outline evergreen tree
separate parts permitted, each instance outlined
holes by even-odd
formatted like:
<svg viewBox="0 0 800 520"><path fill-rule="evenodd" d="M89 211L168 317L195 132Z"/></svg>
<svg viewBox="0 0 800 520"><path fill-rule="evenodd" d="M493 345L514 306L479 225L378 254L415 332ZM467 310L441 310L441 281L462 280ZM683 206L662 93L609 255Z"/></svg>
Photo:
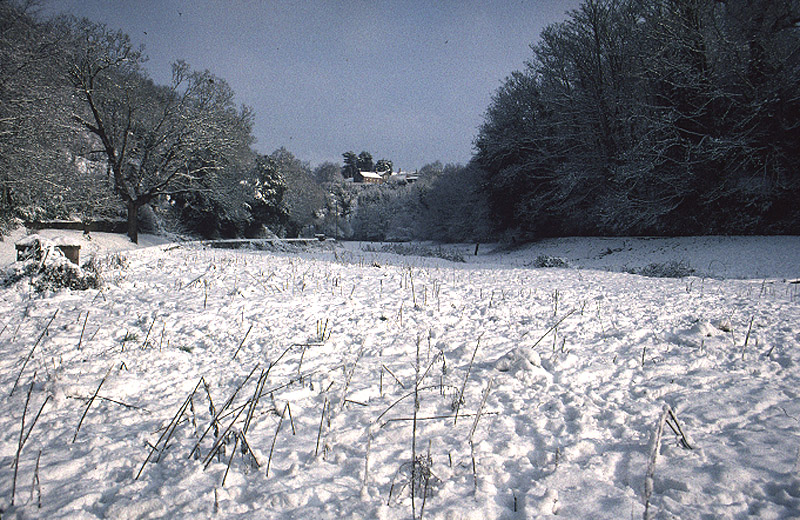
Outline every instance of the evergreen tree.
<svg viewBox="0 0 800 520"><path fill-rule="evenodd" d="M360 171L375 171L375 167L372 156L369 152L363 151L358 155L357 166Z"/></svg>
<svg viewBox="0 0 800 520"><path fill-rule="evenodd" d="M341 171L344 178L353 178L357 174L359 170L358 161L358 156L354 152L350 151L343 154L343 166Z"/></svg>

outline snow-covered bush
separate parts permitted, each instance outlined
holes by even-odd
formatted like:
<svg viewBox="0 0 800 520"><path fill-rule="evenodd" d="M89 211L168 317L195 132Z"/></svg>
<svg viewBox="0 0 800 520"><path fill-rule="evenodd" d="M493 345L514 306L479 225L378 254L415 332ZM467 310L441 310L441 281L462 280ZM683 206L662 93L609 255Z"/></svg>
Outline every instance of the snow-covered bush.
<svg viewBox="0 0 800 520"><path fill-rule="evenodd" d="M43 263L32 260L15 263L5 270L0 281L0 286L7 287L25 278L30 278L30 284L37 292L54 291L66 288L74 290L83 290L101 287L101 276L96 264L91 262L80 266L72 263L59 253L52 258Z"/></svg>
<svg viewBox="0 0 800 520"><path fill-rule="evenodd" d="M102 285L100 264L93 259L82 266L75 264L65 257L62 251L47 241L39 241L37 237L37 243L36 247L40 248L41 257L18 262L13 264L0 274L0 287L7 287L27 278L31 286L36 292L57 291L61 289L84 290L92 288L98 288Z"/></svg>
<svg viewBox="0 0 800 520"><path fill-rule="evenodd" d="M689 264L682 261L671 260L663 263L652 263L640 269L629 269L628 273L637 274L648 277L661 278L681 278L689 276L697 272Z"/></svg>
<svg viewBox="0 0 800 520"><path fill-rule="evenodd" d="M568 262L565 259L544 254L540 254L533 263L533 266L537 268L566 268L570 267Z"/></svg>
<svg viewBox="0 0 800 520"><path fill-rule="evenodd" d="M406 256L415 256L439 258L454 262L465 262L464 254L456 250L445 248L441 246L433 247L427 247L419 244L397 243L391 243L378 246L369 244L362 246L362 250L368 252L374 252L391 253Z"/></svg>

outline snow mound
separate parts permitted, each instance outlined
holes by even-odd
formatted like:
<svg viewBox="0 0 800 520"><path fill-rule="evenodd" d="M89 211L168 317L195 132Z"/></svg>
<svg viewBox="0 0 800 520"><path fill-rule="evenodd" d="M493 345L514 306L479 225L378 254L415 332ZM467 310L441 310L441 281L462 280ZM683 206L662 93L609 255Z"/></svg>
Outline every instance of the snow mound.
<svg viewBox="0 0 800 520"><path fill-rule="evenodd" d="M542 365L541 356L528 345L519 345L502 356L495 362L495 368L501 372L507 372L519 377L523 375L528 379L534 378L535 379L543 378L548 380L552 380L552 376Z"/></svg>

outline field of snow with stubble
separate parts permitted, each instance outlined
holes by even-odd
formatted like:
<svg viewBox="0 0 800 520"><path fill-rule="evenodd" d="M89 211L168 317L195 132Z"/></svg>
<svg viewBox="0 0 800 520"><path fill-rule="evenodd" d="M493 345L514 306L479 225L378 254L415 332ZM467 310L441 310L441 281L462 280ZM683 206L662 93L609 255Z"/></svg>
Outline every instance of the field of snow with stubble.
<svg viewBox="0 0 800 520"><path fill-rule="evenodd" d="M800 237L708 237L676 239L560 239L508 250L469 246L417 246L412 252L457 252L466 262L384 252L383 246L327 243L306 251L225 250L194 243L165 244L98 255L105 283L101 290L35 293L24 280L0 290L0 506L3 518L297 518L464 519L605 518L718 519L800 517L800 258ZM681 278L653 278L625 272L672 261L691 266L696 274ZM566 259L570 268L534 268L543 254Z"/></svg>

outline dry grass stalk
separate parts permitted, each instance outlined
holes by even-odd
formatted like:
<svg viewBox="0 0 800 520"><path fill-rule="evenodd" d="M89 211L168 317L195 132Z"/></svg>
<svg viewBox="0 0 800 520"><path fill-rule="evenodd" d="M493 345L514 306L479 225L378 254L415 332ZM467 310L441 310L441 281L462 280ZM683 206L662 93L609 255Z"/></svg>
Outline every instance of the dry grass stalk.
<svg viewBox="0 0 800 520"><path fill-rule="evenodd" d="M146 413L151 413L148 409L138 406L126 403L110 398L103 396L97 395L96 398L97 399L109 402L131 409L140 410ZM67 398L72 399L87 401L91 399L90 397L80 396L76 396L68 395Z"/></svg>
<svg viewBox="0 0 800 520"><path fill-rule="evenodd" d="M320 441L323 429L324 421L326 413L326 409L328 406L328 401L327 397L324 399L321 416L316 443L314 456L315 458L318 456L319 450Z"/></svg>
<svg viewBox="0 0 800 520"><path fill-rule="evenodd" d="M681 427L673 410L670 406L665 404L659 419L653 438L648 466L646 471L644 495L644 507L643 520L649 520L650 516L650 502L653 491L653 479L658 456L663 436L664 425L668 425L679 439L679 444L685 449L691 450L694 449Z"/></svg>
<svg viewBox="0 0 800 520"><path fill-rule="evenodd" d="M231 465L232 460L236 453L236 449L238 446L239 440L239 436L235 434L235 440L234 447L232 451L228 462L226 468L221 484L221 487L224 487L225 481Z"/></svg>
<svg viewBox="0 0 800 520"><path fill-rule="evenodd" d="M12 484L12 488L11 505L14 505L16 486L20 455L24 444L25 420L30 399L35 380L36 373L35 372L28 390L21 420L20 435L14 462L14 470Z"/></svg>
<svg viewBox="0 0 800 520"><path fill-rule="evenodd" d="M372 433L368 427L367 434L367 443L365 455L364 470L364 475L362 481L362 485L360 493L363 497L366 493L368 484L369 466L370 453L371 451Z"/></svg>
<svg viewBox="0 0 800 520"><path fill-rule="evenodd" d="M75 442L83 421L88 413L89 409L95 400L102 386L106 380L110 373L113 367L107 371L107 372L100 382L93 395L89 400L85 409L77 426L76 431L73 437L72 442L73 443Z"/></svg>
<svg viewBox="0 0 800 520"><path fill-rule="evenodd" d="M483 395L478 411L475 415L475 419L472 426L469 436L470 440L472 439L477 428L477 426L483 412L484 407L490 391L493 384L493 378L489 380L489 381Z"/></svg>
<svg viewBox="0 0 800 520"><path fill-rule="evenodd" d="M49 401L52 397L51 395L47 395L40 408L37 414L31 424L23 440L22 444L25 444L41 414L45 406Z"/></svg>
<svg viewBox="0 0 800 520"><path fill-rule="evenodd" d="M416 440L417 434L417 417L420 406L419 395L420 371L420 338L417 336L416 347L415 370L414 401L412 428L412 442L411 491L412 517L416 519L415 487L417 472Z"/></svg>
<svg viewBox="0 0 800 520"><path fill-rule="evenodd" d="M386 370L403 389L406 389L406 386L399 379L386 365L382 364L382 368Z"/></svg>
<svg viewBox="0 0 800 520"><path fill-rule="evenodd" d="M84 336L86 326L89 314L89 311L87 311L86 314L81 331L80 337L79 338L79 342L77 348L77 350L81 350L82 340Z"/></svg>
<svg viewBox="0 0 800 520"><path fill-rule="evenodd" d="M749 323L748 328L743 346L741 355L743 360L744 360L745 352L751 334L754 321L755 315L752 315L750 320Z"/></svg>
<svg viewBox="0 0 800 520"><path fill-rule="evenodd" d="M404 400L415 395L415 391L412 391L400 397L387 407L373 422L374 425L379 422L382 418L385 415L398 404ZM441 385L428 385L430 386L420 387L419 386L418 391L423 391L428 390L439 389ZM445 385L451 389L456 390L457 388L451 385Z"/></svg>
<svg viewBox="0 0 800 520"><path fill-rule="evenodd" d="M250 447L245 435L240 432L239 437L242 444L243 449L243 453L249 454L256 468L260 468L260 464L254 453Z"/></svg>
<svg viewBox="0 0 800 520"><path fill-rule="evenodd" d="M41 510L41 489L39 473L40 461L42 450L39 449L35 465L34 474L31 487L31 500L33 500L34 492L36 492L37 500L37 508Z"/></svg>
<svg viewBox="0 0 800 520"><path fill-rule="evenodd" d="M58 313L58 309L57 309L46 325L44 329L39 336L25 359L18 375L15 381L9 396L13 395L13 394L19 383L21 377L36 348L42 340L46 334L49 327L52 323L56 317Z"/></svg>
<svg viewBox="0 0 800 520"><path fill-rule="evenodd" d="M292 430L292 435L295 436L296 434L296 430L289 402L286 403L286 408L288 412L290 423Z"/></svg>
<svg viewBox="0 0 800 520"><path fill-rule="evenodd" d="M430 480L431 475L427 474L424 477L423 495L422 504L420 510L419 520L422 520L424 513L426 503L427 499ZM429 438L426 460L428 462L432 461L431 452L431 448L432 442Z"/></svg>
<svg viewBox="0 0 800 520"><path fill-rule="evenodd" d="M644 505L643 520L649 520L650 516L650 502L653 491L653 478L658 456L660 449L663 432L663 428L668 416L669 407L666 404L660 416L652 439L650 455L646 471L644 493Z"/></svg>
<svg viewBox="0 0 800 520"><path fill-rule="evenodd" d="M213 427L215 431L215 436L219 436L219 420L227 408L231 405L239 391L240 391L260 365L258 362L242 382L235 389L233 393L215 415L212 415L212 419L208 426L193 447L188 456L189 459L195 454L204 438ZM201 376L201 380L206 387L208 393L208 386L203 378ZM208 394L210 400L210 391ZM213 401L211 405L213 409Z"/></svg>
<svg viewBox="0 0 800 520"><path fill-rule="evenodd" d="M243 338L237 348L234 354L232 359L236 359L236 357L238 353L244 344L249 334L253 327L253 324L251 324Z"/></svg>
<svg viewBox="0 0 800 520"><path fill-rule="evenodd" d="M472 468L473 476L473 486L474 484L473 493L477 495L478 486L477 467L475 456L474 448L474 444L471 438L469 441Z"/></svg>
<svg viewBox="0 0 800 520"><path fill-rule="evenodd" d="M460 408L464 398L464 393L465 389L474 361L477 351L480 345L480 341L482 337L483 333L478 336L475 349L473 351L462 385L457 398L455 410L454 425L456 425L459 414Z"/></svg>
<svg viewBox="0 0 800 520"><path fill-rule="evenodd" d="M155 323L156 319L155 317L147 331L146 335L140 347L142 349L146 349L147 343L151 332ZM88 312L87 315L88 317Z"/></svg>
<svg viewBox="0 0 800 520"><path fill-rule="evenodd" d="M342 391L342 395L340 408L343 409L346 402L346 395L353 376L358 363L363 354L364 347L362 346L358 352L355 360L351 366L349 371L346 375L345 384Z"/></svg>
<svg viewBox="0 0 800 520"><path fill-rule="evenodd" d="M243 411L244 411L245 407L241 407L239 411L218 438L207 455L203 462L205 470L209 466L213 458L213 457L223 444L226 436L240 416Z"/></svg>
<svg viewBox="0 0 800 520"><path fill-rule="evenodd" d="M174 426L176 426L184 412L191 398L197 390L203 380L202 376L196 386L183 403L159 438L155 444L151 446L151 449L136 476L135 481L140 477L145 467L160 444L170 430L174 431ZM166 439L162 445L166 446Z"/></svg>
<svg viewBox="0 0 800 520"><path fill-rule="evenodd" d="M181 291L187 287L191 286L192 285L201 279L207 274L210 272L213 266L209 266L207 270L206 271L189 282L178 288L180 289L177 290Z"/></svg>
<svg viewBox="0 0 800 520"><path fill-rule="evenodd" d="M282 413L281 413L277 427L271 445L266 468L266 477L269 477L269 470L274 449L276 443L277 437L282 425L284 415L285 415L288 406L288 402L287 402Z"/></svg>
<svg viewBox="0 0 800 520"><path fill-rule="evenodd" d="M669 416L666 423L672 430L675 435L679 437L679 444L685 449L689 450L693 450L694 448L689 441L687 437L683 431L672 408L667 405L666 404L666 408Z"/></svg>
<svg viewBox="0 0 800 520"><path fill-rule="evenodd" d="M260 398L260 393L267 379L268 371L262 371L257 381L255 390L253 396L250 401L251 405L246 416L244 426L242 430L243 433L247 433L250 423L255 412L256 407Z"/></svg>
<svg viewBox="0 0 800 520"><path fill-rule="evenodd" d="M536 347L550 332L554 330L564 321L577 311L577 308L572 310L566 314L552 325L530 348L532 349Z"/></svg>
<svg viewBox="0 0 800 520"><path fill-rule="evenodd" d="M14 319L9 319L5 324L0 332L0 337L4 333L8 326L13 320Z"/></svg>
<svg viewBox="0 0 800 520"><path fill-rule="evenodd" d="M454 418L454 414L446 414L448 415L425 416L416 418L417 421L446 420ZM413 417L399 417L395 418L390 418L385 421L384 425L394 422L401 422L414 421ZM462 418L472 417L476 417L478 413L471 413L467 414L463 413L458 416ZM481 416L492 415L499 415L500 412L495 411L493 412L483 412Z"/></svg>

